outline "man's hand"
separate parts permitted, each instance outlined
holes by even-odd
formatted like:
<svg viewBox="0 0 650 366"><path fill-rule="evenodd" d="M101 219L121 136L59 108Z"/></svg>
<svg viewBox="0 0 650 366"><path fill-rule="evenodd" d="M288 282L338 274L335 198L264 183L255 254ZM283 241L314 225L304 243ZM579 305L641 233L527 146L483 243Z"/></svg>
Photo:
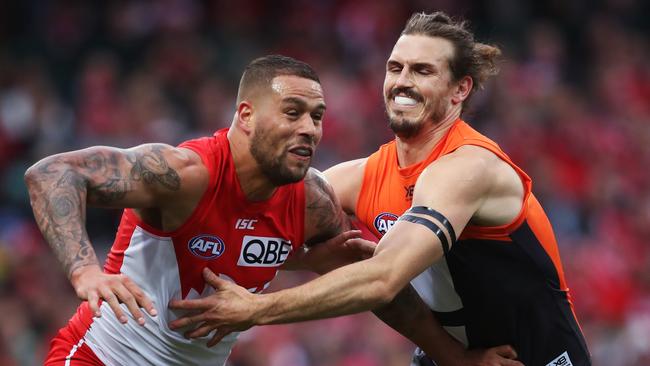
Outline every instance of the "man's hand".
<svg viewBox="0 0 650 366"><path fill-rule="evenodd" d="M516 360L517 356L516 352L510 345L504 345L487 349L480 349L464 350L461 354L450 355L444 360L438 360L437 364L441 366L525 366L521 362ZM423 366L433 365L431 360L418 349L415 358L415 364Z"/></svg>
<svg viewBox="0 0 650 366"><path fill-rule="evenodd" d="M193 325L194 328L184 333L186 338L197 338L205 336L216 329L216 333L207 344L208 348L214 346L224 337L234 331L241 331L249 329L254 324L256 295L252 294L245 289L232 282L221 279L207 267L202 270L205 281L215 289L215 293L204 298L191 300L171 300L169 308L186 310L190 313L169 323L171 330Z"/></svg>
<svg viewBox="0 0 650 366"><path fill-rule="evenodd" d="M326 241L312 245L301 252L296 253L286 262L282 269L290 269L288 270L303 269L310 270L317 273L322 274L345 265L361 260L369 258L373 255L376 243L366 240L360 238L362 232L359 230L348 230Z"/></svg>
<svg viewBox="0 0 650 366"><path fill-rule="evenodd" d="M517 356L516 352L510 345L504 345L487 349L475 349L466 351L466 355L465 362L461 365L484 366L525 366L521 362L516 360Z"/></svg>
<svg viewBox="0 0 650 366"><path fill-rule="evenodd" d="M78 297L83 300L87 300L91 310L96 317L100 317L99 304L100 300L106 301L109 305L121 323L127 323L128 319L119 304L120 302L125 304L138 324L143 325L146 323L140 308L144 308L151 316L156 316L157 312L152 302L136 284L126 276L121 274L117 275L103 273L99 267L95 265L90 265L76 269L71 276L71 281Z"/></svg>

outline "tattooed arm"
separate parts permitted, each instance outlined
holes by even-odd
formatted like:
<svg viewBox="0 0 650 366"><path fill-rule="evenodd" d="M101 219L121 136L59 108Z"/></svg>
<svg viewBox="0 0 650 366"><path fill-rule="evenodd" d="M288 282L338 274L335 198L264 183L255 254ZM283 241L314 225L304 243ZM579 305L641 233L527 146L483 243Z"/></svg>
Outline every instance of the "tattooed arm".
<svg viewBox="0 0 650 366"><path fill-rule="evenodd" d="M107 147L94 147L47 157L28 169L25 178L35 218L40 230L61 263L77 294L82 300L88 300L94 315L99 316L98 299L107 301L120 320L125 323L127 319L118 304L123 301L139 324L144 323L139 307L144 307L150 314L155 315L154 306L138 286L125 276L103 274L85 228L86 205L119 208L129 207L140 208L139 214L144 217L157 217L159 221L150 223L165 230L167 224L175 225L196 201L207 181L205 170L196 154L187 150L160 144L149 144L126 150ZM187 207L165 205L175 202L190 202ZM172 197L185 198L172 200Z"/></svg>
<svg viewBox="0 0 650 366"><path fill-rule="evenodd" d="M307 247L330 239L345 230L349 230L350 226L347 216L343 211L337 198L332 188L323 174L314 168L310 168L305 178L305 192L306 200L305 223L305 235Z"/></svg>
<svg viewBox="0 0 650 366"><path fill-rule="evenodd" d="M339 267L371 256L374 251L374 243L366 243L351 245L346 244L347 239L356 237L361 233L356 230L350 230L351 225L348 215L344 213L333 190L322 174L318 170L311 168L305 177L305 193L306 197L305 220L305 233L306 243L300 248L300 252L294 253L285 264L282 269L289 270L308 270L322 274Z"/></svg>

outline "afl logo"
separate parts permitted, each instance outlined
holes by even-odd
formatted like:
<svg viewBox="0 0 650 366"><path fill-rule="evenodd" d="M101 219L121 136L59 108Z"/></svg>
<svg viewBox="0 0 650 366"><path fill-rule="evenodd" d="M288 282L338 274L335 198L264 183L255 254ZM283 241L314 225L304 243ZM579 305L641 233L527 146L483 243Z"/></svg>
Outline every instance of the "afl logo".
<svg viewBox="0 0 650 366"><path fill-rule="evenodd" d="M219 237L211 235L199 235L191 239L188 243L188 248L192 254L202 259L208 260L216 258L222 255L225 250L225 244Z"/></svg>
<svg viewBox="0 0 650 366"><path fill-rule="evenodd" d="M381 235L385 235L387 232L394 224L397 221L398 217L397 215L390 213L385 212L378 214L374 220L374 227Z"/></svg>

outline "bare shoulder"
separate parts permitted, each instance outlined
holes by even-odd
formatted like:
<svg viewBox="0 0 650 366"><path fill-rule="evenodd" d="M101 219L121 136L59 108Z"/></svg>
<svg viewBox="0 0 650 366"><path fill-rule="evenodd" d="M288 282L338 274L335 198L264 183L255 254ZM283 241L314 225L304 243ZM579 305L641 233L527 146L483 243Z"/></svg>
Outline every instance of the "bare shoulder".
<svg viewBox="0 0 650 366"><path fill-rule="evenodd" d="M309 218L316 216L321 216L321 214L334 213L339 203L332 187L323 173L314 168L310 168L305 177L305 188L307 216Z"/></svg>
<svg viewBox="0 0 650 366"><path fill-rule="evenodd" d="M98 146L69 153L68 161L75 161L76 168L88 181L89 203L94 205L116 207L149 208L175 206L177 202L191 200L207 186L208 174L198 155L188 150L161 143L149 143L126 149Z"/></svg>
<svg viewBox="0 0 650 366"><path fill-rule="evenodd" d="M176 170L180 170L190 168L205 168L205 167L200 157L197 153L190 149L180 147L176 147L166 144L157 143L153 144L146 144L135 147L129 150L133 150L148 162L153 163L165 161L163 162Z"/></svg>
<svg viewBox="0 0 650 366"><path fill-rule="evenodd" d="M434 181L438 184L463 185L467 185L479 187L487 187L491 185L495 174L495 168L499 166L502 161L493 153L483 148L476 146L463 146L453 152L443 156L432 163L425 169L421 175L422 180L429 180Z"/></svg>
<svg viewBox="0 0 650 366"><path fill-rule="evenodd" d="M477 178L483 179L490 187L490 192L497 193L507 191L511 191L515 194L522 191L522 183L519 175L511 165L492 152L479 146L468 145L460 148L454 153L457 160L456 163L460 163L469 174L475 174Z"/></svg>
<svg viewBox="0 0 650 366"><path fill-rule="evenodd" d="M490 151L477 146L464 146L449 154L445 155L428 165L421 174L416 183L414 193L414 202L426 202L430 203L445 202L454 205L477 209L489 195L495 183L496 174L494 168L498 166L500 159Z"/></svg>
<svg viewBox="0 0 650 366"><path fill-rule="evenodd" d="M172 159L175 159L180 169L187 178L185 179L192 180L192 184L207 185L209 178L209 173L207 168L198 154L193 150L186 148L175 148L170 152L173 156Z"/></svg>
<svg viewBox="0 0 650 366"><path fill-rule="evenodd" d="M180 226L191 214L208 186L209 178L209 173L200 156L195 152L189 149L176 147L164 144L145 144L132 149L135 153L130 174L134 179L138 178L146 182L155 190L150 199L156 203L151 207L142 207L134 211L147 223L155 227L166 230L172 230ZM140 196L146 196L143 192Z"/></svg>
<svg viewBox="0 0 650 366"><path fill-rule="evenodd" d="M127 150L131 152L129 160L131 162L130 175L134 178L138 178L154 187L158 188L160 193L169 192L183 192L183 194L192 193L197 190L202 191L207 184L209 175L207 169L198 154L191 150L159 143L141 145Z"/></svg>
<svg viewBox="0 0 650 366"><path fill-rule="evenodd" d="M305 236L307 244L320 242L329 239L344 230L347 221L332 187L328 182L324 174L314 168L310 168L305 178L305 194L306 198L305 219Z"/></svg>
<svg viewBox="0 0 650 366"><path fill-rule="evenodd" d="M498 165L501 160L499 157L492 152L479 146L471 145L465 145L458 148L458 149L451 153L442 157L439 161L444 161L449 160L455 164L461 164L459 166L470 173L483 174L483 175L488 174L494 166Z"/></svg>
<svg viewBox="0 0 650 366"><path fill-rule="evenodd" d="M503 160L493 153L485 149L474 146L468 146L470 151L475 150L477 155L484 159L485 171L484 175L489 183L489 187L482 204L477 210L472 219L473 224L481 226L499 226L509 224L518 217L522 209L524 202L525 193L524 184L521 177L510 164Z"/></svg>
<svg viewBox="0 0 650 366"><path fill-rule="evenodd" d="M344 162L327 169L324 173L327 179L330 183L343 208L348 214L355 214L356 205L360 192L367 163L368 158L363 158Z"/></svg>
<svg viewBox="0 0 650 366"><path fill-rule="evenodd" d="M507 224L519 213L523 201L524 191L521 178L511 165L492 152L480 146L464 146L432 163L422 174L416 186L416 194L435 197L433 200L440 200L443 195L449 197L457 203L464 203L476 209L471 219L475 223L482 224L487 226Z"/></svg>

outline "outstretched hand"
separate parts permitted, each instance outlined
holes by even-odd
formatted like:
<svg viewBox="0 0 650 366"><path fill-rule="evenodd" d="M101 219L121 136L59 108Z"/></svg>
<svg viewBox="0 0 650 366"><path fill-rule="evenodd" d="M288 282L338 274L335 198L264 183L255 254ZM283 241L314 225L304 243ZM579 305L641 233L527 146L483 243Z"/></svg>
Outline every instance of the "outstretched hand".
<svg viewBox="0 0 650 366"><path fill-rule="evenodd" d="M256 295L252 294L242 287L232 282L220 278L208 268L204 268L202 273L206 282L215 289L215 293L204 298L191 300L172 300L169 304L170 309L187 310L189 314L173 321L169 324L171 329L177 329L189 326L193 328L183 333L187 339L203 337L216 329L216 332L207 344L208 348L214 346L226 336L234 331L241 331L246 330L253 326L255 313L253 304L256 300Z"/></svg>
<svg viewBox="0 0 650 366"><path fill-rule="evenodd" d="M282 269L306 269L321 274L325 273L345 265L369 258L373 255L377 243L359 238L363 233L359 230L348 230L326 241L315 244L307 248L304 251L295 253L285 264Z"/></svg>

